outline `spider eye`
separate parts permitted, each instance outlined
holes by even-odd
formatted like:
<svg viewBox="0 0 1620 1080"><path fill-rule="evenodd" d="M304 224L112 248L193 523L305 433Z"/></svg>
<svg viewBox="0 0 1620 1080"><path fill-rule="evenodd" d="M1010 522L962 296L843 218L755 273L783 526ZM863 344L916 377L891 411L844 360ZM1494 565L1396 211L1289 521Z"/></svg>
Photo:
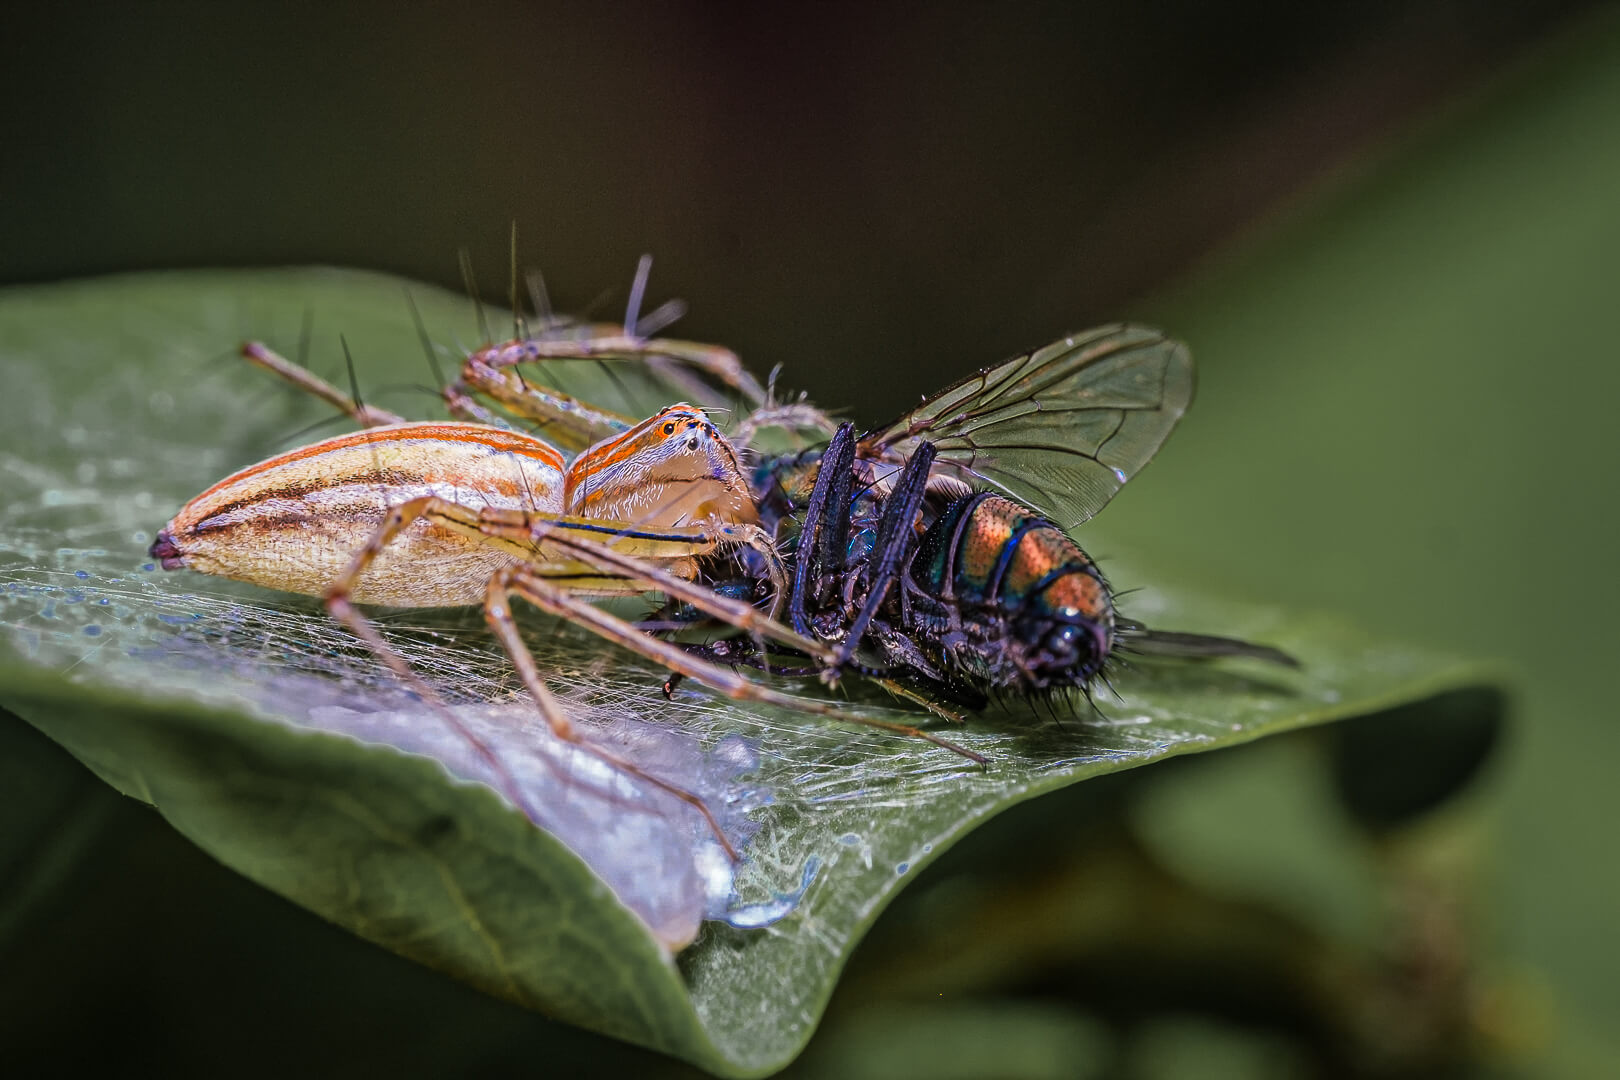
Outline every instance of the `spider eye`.
<svg viewBox="0 0 1620 1080"><path fill-rule="evenodd" d="M675 429L675 425L672 423L666 423L663 427L663 434L667 436L671 435Z"/></svg>

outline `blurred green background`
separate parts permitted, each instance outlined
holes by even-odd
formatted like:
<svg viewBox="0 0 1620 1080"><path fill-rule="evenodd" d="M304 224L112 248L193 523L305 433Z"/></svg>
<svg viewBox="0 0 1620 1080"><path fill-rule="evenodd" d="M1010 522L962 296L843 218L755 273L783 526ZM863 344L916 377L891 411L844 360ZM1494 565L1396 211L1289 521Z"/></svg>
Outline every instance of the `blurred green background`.
<svg viewBox="0 0 1620 1080"><path fill-rule="evenodd" d="M1094 554L1125 549L1203 589L1343 612L1390 634L1512 660L1523 688L1508 741L1450 835L1471 851L1471 946L1497 995L1499 1067L1510 1075L1613 1075L1620 1007L1614 769L1620 757L1605 661L1620 649L1620 587L1606 557L1615 524L1611 409L1620 392L1613 314L1620 274L1620 11L1575 3L1242 4L1090 5L803 13L791 23L744 5L237 8L225 15L206 5L13 15L0 50L0 282L29 282L156 267L333 262L457 285L456 249L468 248L492 299L503 295L510 222L562 310L579 310L612 285L616 309L637 254L655 253L654 293L691 302L682 335L724 342L817 400L875 423L958 374L1071 329L1129 316L1189 339L1201 366L1199 401L1160 459L1101 519ZM8 717L0 763L9 794L0 878L29 884L0 893L0 1042L21 1059L110 1061L118 1051L197 1073L259 1041L325 1072L394 1060L421 1071L649 1066L649 1058L494 1004L351 940L209 864L151 815L122 804L42 738ZM1281 790L1295 769L1236 754L1143 818L1168 860L1228 862L1228 880L1333 903L1332 863L1363 859L1358 840L1330 827L1302 840L1312 794ZM1062 1075L1100 1042L1021 996L953 1019L958 1036L1035 1048L1005 1074ZM1141 1075L1298 1075L1291 1053L1192 1023L1162 1032L1130 1061ZM835 1005L815 1070L926 1052L943 1034L897 1006L852 1028ZM1248 849L1276 856L1250 873Z"/></svg>

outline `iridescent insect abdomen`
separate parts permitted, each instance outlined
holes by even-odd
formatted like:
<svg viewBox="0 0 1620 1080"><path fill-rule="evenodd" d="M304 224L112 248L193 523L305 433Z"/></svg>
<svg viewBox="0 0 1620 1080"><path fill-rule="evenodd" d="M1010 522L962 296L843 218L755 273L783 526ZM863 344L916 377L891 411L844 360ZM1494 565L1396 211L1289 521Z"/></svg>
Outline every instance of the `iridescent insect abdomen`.
<svg viewBox="0 0 1620 1080"><path fill-rule="evenodd" d="M1086 684L1103 666L1115 644L1115 613L1109 588L1089 556L1053 522L1006 498L985 492L958 499L944 508L924 536L911 570L914 587L940 604L940 611L923 617L936 622L943 614L957 632L943 635L945 664L999 687L1029 691Z"/></svg>

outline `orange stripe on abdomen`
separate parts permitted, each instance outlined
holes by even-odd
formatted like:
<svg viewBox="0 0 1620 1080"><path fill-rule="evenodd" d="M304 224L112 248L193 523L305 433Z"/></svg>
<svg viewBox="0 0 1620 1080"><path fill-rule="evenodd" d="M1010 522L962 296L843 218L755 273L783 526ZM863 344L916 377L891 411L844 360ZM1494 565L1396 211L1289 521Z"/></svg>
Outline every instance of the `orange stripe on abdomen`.
<svg viewBox="0 0 1620 1080"><path fill-rule="evenodd" d="M445 451L445 462L465 461L467 451L482 447L488 453L517 455L554 470L560 475L566 464L561 453L549 444L532 436L477 424L440 422L419 422L366 429L349 433L293 450L248 467L220 481L196 497L193 502L204 499L227 487L244 483L265 472L354 448L367 448L381 453L390 448L416 444Z"/></svg>

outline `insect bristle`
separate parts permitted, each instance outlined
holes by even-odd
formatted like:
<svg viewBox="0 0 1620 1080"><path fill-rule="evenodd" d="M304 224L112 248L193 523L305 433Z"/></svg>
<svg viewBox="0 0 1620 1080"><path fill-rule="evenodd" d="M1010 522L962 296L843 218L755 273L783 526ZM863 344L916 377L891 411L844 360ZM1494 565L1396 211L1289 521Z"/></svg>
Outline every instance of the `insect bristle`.
<svg viewBox="0 0 1620 1080"><path fill-rule="evenodd" d="M478 285L469 249L462 247L458 252L458 259L465 287L474 304L476 317L483 341L492 343L494 339L489 326L486 312Z"/></svg>
<svg viewBox="0 0 1620 1080"><path fill-rule="evenodd" d="M638 261L627 304L623 327L626 336L632 338L640 336L638 330L638 321L652 262L652 256L644 253Z"/></svg>
<svg viewBox="0 0 1620 1080"><path fill-rule="evenodd" d="M676 298L667 301L640 318L637 327L638 335L645 337L651 337L672 325L684 317L688 309L685 301Z"/></svg>
<svg viewBox="0 0 1620 1080"><path fill-rule="evenodd" d="M447 386L448 382L439 363L436 347L432 341L411 291L407 287L404 291L405 299L411 314L414 327L436 385L441 388Z"/></svg>
<svg viewBox="0 0 1620 1080"><path fill-rule="evenodd" d="M604 360L598 359L596 365L619 393L623 401L628 404L634 402L635 398L628 386L620 377L614 369L614 365Z"/></svg>
<svg viewBox="0 0 1620 1080"><path fill-rule="evenodd" d="M314 310L312 305L306 305L303 312L296 356L296 361L299 366L307 368L312 340L313 332Z"/></svg>
<svg viewBox="0 0 1620 1080"><path fill-rule="evenodd" d="M346 369L351 391L351 399L356 412L363 411L364 403L361 396L356 369L352 353L344 335L340 334L340 342L345 360Z"/></svg>
<svg viewBox="0 0 1620 1080"><path fill-rule="evenodd" d="M1092 713L1098 718L1106 721L1108 718L1098 705L1093 694L1091 682L1090 681L1080 684L1080 688Z"/></svg>
<svg viewBox="0 0 1620 1080"><path fill-rule="evenodd" d="M518 278L518 225L515 217L510 224L509 261L509 301L513 317L514 339L525 340L530 336L527 324L523 314L519 297Z"/></svg>
<svg viewBox="0 0 1620 1080"><path fill-rule="evenodd" d="M525 280L537 323L542 334L549 332L558 323L558 318L552 308L542 272L537 269L532 269L525 274Z"/></svg>
<svg viewBox="0 0 1620 1080"><path fill-rule="evenodd" d="M1109 675L1106 665L1093 676L1093 681L1100 681L1116 699L1123 705L1124 699L1112 682Z"/></svg>

